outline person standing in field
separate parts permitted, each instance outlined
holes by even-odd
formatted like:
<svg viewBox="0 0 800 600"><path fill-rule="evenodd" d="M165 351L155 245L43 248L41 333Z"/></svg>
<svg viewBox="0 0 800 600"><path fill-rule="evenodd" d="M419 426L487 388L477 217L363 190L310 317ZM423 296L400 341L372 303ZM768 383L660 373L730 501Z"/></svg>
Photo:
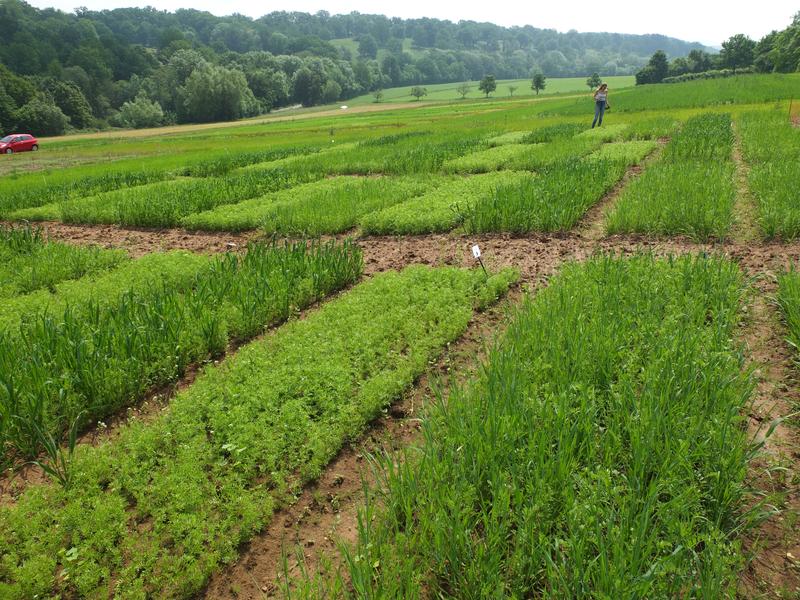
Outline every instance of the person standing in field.
<svg viewBox="0 0 800 600"><path fill-rule="evenodd" d="M608 87L606 83L601 83L598 89L594 92L593 96L595 101L595 112L594 119L592 123L592 129L596 125L601 127L604 114L607 106L608 92Z"/></svg>

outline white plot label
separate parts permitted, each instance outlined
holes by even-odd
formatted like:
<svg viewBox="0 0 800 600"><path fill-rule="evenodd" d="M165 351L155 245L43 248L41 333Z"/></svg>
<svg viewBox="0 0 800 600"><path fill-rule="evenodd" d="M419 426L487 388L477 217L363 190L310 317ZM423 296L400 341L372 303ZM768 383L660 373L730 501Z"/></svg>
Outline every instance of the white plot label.
<svg viewBox="0 0 800 600"><path fill-rule="evenodd" d="M478 245L477 244L472 246L472 253L474 258L476 259L480 259L481 255L481 251Z"/></svg>

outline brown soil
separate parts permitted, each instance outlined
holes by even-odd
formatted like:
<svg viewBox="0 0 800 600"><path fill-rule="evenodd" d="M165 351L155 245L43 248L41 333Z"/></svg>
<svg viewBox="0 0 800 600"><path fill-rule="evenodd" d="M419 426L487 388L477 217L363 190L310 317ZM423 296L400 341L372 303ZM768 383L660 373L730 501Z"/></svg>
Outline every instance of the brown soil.
<svg viewBox="0 0 800 600"><path fill-rule="evenodd" d="M800 596L800 536L796 528L800 510L800 492L797 485L800 480L800 434L795 423L780 420L796 411L800 397L793 352L784 341L786 333L776 307L766 299L772 285L759 282L741 337L747 351L749 367L754 369L757 385L747 423L748 432L754 440L765 443L760 456L750 463L747 484L765 495L763 510L776 506L781 512L745 533L743 543L748 562L739 582L739 598L796 598ZM773 425L775 429L770 436L765 437Z"/></svg>
<svg viewBox="0 0 800 600"><path fill-rule="evenodd" d="M179 229L131 229L113 225L74 225L57 222L42 222L37 224L45 230L48 236L54 239L84 245L95 245L107 248L124 248L135 258L151 252L166 250L186 250L199 253L222 252L243 246L251 239L259 237L259 232L232 233L220 232L191 232Z"/></svg>
<svg viewBox="0 0 800 600"><path fill-rule="evenodd" d="M736 203L734 207L735 221L731 231L731 239L739 243L747 243L756 242L759 238L759 233L756 225L757 221L757 208L755 200L752 196L747 182L749 169L742 156L741 139L738 131L734 124L734 129L736 136L732 156L736 169Z"/></svg>

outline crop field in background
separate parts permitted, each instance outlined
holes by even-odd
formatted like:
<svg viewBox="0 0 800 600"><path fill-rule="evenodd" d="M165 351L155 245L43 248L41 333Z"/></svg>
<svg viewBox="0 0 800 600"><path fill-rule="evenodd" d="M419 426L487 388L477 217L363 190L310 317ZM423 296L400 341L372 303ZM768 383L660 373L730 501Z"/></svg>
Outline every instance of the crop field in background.
<svg viewBox="0 0 800 600"><path fill-rule="evenodd" d="M559 94L569 95L590 94L594 91L587 87L585 78L576 77L572 78L547 78L545 89L539 93L539 97L546 97ZM513 97L508 87L514 87L513 98L520 98L536 96L535 92L531 89L531 79L519 80L498 80L496 91L490 96L497 99L505 99ZM449 83L422 86L429 92L419 101L461 101L461 95L457 90L463 83ZM415 97L411 96L410 91L412 86L404 86L384 90L380 103L417 101ZM631 87L635 84L635 78L631 76L611 76L604 79L612 90L616 90ZM376 102L373 94L366 94L347 101L343 103L352 107ZM478 89L479 81L469 81L465 84L470 88L464 100L479 98L485 95Z"/></svg>
<svg viewBox="0 0 800 600"><path fill-rule="evenodd" d="M352 110L287 113L258 121L57 139L45 142L40 152L0 159L0 598L799 598L800 588L798 376L800 332L800 130L790 119L789 100L799 95L799 75L744 76L637 88L612 78L611 108L601 127L591 129L592 103L581 81L551 81L543 97L531 98L525 81L510 99L502 81L492 99L457 99L454 86L430 86L426 100L407 107L402 90L386 90L381 105L355 98Z"/></svg>

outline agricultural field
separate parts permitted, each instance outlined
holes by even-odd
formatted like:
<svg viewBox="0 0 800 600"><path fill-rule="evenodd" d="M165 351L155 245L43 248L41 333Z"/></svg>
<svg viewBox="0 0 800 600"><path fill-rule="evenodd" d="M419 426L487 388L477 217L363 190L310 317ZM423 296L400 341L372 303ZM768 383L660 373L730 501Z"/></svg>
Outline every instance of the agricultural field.
<svg viewBox="0 0 800 600"><path fill-rule="evenodd" d="M586 78L577 77L571 78L547 78L545 89L539 93L538 97L546 97L559 94L568 95L588 94L592 91L586 86ZM490 98L508 98L513 97L508 87L514 87L513 98L537 97L535 93L531 88L531 79L519 80L497 80L497 90L491 94ZM464 84L458 83L425 85L428 94L419 101L461 101L462 96L457 89ZM381 103L404 102L412 102L417 100L410 93L411 85L383 90ZM608 83L609 87L615 90L631 87L635 84L635 78L631 76L609 76L603 80ZM467 81L466 84L469 89L464 99L474 99L485 95L478 89L479 81ZM373 94L366 94L347 101L346 105L355 106L376 102Z"/></svg>
<svg viewBox="0 0 800 600"><path fill-rule="evenodd" d="M790 101L800 88L800 73L618 88L602 127L591 129L592 101L583 97L455 98L355 111L307 113L205 128L173 127L129 137L108 135L50 140L36 156L3 157L0 171L0 598L800 598L800 420L800 130L791 117Z"/></svg>

